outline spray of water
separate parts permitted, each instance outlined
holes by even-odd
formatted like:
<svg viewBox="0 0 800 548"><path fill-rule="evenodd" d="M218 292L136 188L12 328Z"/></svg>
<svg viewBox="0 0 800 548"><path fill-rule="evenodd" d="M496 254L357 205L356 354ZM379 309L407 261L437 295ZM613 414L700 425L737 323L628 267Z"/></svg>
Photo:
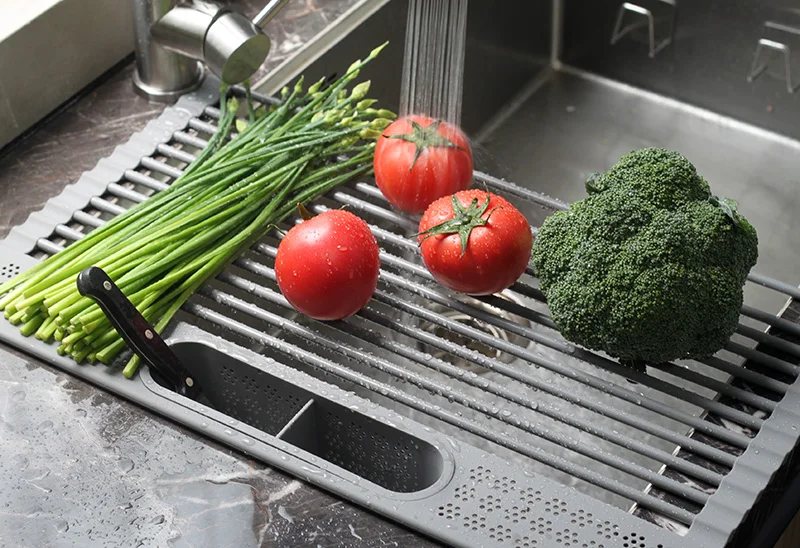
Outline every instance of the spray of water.
<svg viewBox="0 0 800 548"><path fill-rule="evenodd" d="M465 48L468 0L409 0L409 4L401 94L400 110L402 115L423 114L456 125L460 125L463 82L463 65Z"/></svg>

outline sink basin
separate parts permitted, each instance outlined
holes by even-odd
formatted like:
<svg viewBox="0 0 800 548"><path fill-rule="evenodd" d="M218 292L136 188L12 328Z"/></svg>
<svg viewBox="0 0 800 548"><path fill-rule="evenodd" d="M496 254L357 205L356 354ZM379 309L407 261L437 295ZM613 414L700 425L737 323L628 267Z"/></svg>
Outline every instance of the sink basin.
<svg viewBox="0 0 800 548"><path fill-rule="evenodd" d="M675 149L689 157L717 194L738 200L741 210L759 231L759 272L796 285L800 284L800 243L794 236L800 227L795 211L800 207L796 176L800 168L800 134L790 134L793 125L779 122L798 113L781 81L764 79L751 86L744 80L755 44L742 30L744 16L691 7L682 12L677 44L650 60L644 44L634 39L608 46L617 5L612 2L567 2L563 32L553 38L550 1L507 1L500 10L490 2L470 2L465 60L462 126L474 142L476 168L533 190L570 202L585 197L584 181L589 172L605 170L631 150L652 145ZM373 47L389 39L389 45L378 62L363 72L372 82L372 94L393 109L399 104L407 2L363 2L374 12L360 24L330 29L337 43L319 57L310 52L295 61L311 81L334 74ZM779 312L786 298L757 286L747 285L747 301L769 312ZM692 25L707 23L707 17L736 22L729 28L713 28L728 49L708 47L709 37L689 34ZM525 211L532 225L539 225L550 212L533 207ZM565 54L553 64L550 53L553 40ZM271 92L276 80L268 78L260 87ZM688 50L693 47L706 47L703 57ZM770 103L782 109L782 114L767 112ZM706 87L718 95L702 94Z"/></svg>

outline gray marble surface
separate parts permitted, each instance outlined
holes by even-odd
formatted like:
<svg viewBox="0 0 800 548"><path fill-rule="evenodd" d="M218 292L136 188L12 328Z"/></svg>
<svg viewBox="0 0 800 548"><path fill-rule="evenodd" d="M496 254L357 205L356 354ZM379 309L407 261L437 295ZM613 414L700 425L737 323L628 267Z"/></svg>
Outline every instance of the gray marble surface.
<svg viewBox="0 0 800 548"><path fill-rule="evenodd" d="M316 546L331 547L434 546L407 531L251 459L223 447L22 354L0 348L0 434L4 454L0 466L0 546L33 547L103 547L108 546L196 548L202 547L225 548Z"/></svg>
<svg viewBox="0 0 800 548"><path fill-rule="evenodd" d="M177 548L203 547L306 546L434 546L408 531L238 453L225 448L142 409L0 344L0 520L0 546L30 547L171 546ZM130 82L133 66L131 58L19 140L0 151L0 237L93 166L163 110L163 106L148 103L134 94ZM267 28L274 47L260 73L265 74L352 5L354 0L294 0ZM248 0L229 3L252 16L264 2Z"/></svg>

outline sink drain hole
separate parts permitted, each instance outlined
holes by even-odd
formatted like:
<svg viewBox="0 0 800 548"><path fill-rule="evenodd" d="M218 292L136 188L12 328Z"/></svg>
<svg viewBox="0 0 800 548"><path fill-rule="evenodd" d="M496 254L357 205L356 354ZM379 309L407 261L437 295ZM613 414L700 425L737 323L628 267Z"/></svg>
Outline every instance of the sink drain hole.
<svg viewBox="0 0 800 548"><path fill-rule="evenodd" d="M421 324L422 329L450 342L456 345L481 354L504 363L510 363L518 359L515 356L492 347L481 342L452 332L438 325L426 321ZM487 323L467 314L442 307L432 307L435 311L448 319L468 326L490 335L500 340L525 348L531 345L532 341L528 339ZM433 356L465 370L479 374L486 374L489 370L468 360L459 357L447 351L437 349L431 353ZM530 327L530 322L509 313L489 307L481 302L477 301L473 305L482 309L491 310L493 314L524 327ZM501 294L500 297L518 304L525 304L515 298Z"/></svg>

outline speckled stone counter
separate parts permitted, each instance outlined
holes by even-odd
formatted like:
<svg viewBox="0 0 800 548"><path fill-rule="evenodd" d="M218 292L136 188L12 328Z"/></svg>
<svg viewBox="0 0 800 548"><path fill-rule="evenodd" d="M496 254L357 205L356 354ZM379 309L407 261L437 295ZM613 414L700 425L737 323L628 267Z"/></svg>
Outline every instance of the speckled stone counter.
<svg viewBox="0 0 800 548"><path fill-rule="evenodd" d="M344 546L434 546L406 530L215 443L0 344L0 545L20 548L122 546L245 548L260 546ZM163 110L163 106L148 103L134 94L130 82L134 62L130 59L0 154L0 237L89 169ZM294 0L267 28L274 47L259 75L265 74L354 4L354 0ZM250 0L230 3L247 14L254 14L264 2Z"/></svg>

